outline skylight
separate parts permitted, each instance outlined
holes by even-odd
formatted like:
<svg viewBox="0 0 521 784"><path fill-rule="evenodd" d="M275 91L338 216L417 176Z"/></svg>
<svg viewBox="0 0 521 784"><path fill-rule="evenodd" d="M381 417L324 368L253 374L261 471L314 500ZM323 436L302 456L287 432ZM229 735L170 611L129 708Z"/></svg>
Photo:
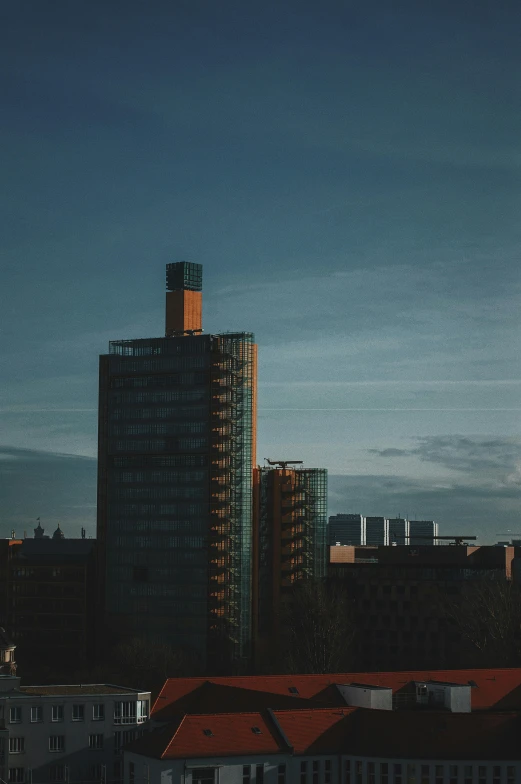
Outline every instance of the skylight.
<svg viewBox="0 0 521 784"><path fill-rule="evenodd" d="M252 732L257 735L262 734L260 727L254 726L252 728Z"/></svg>
<svg viewBox="0 0 521 784"><path fill-rule="evenodd" d="M213 733L211 729L204 729L203 732L204 735L208 737L212 737L213 735Z"/></svg>
<svg viewBox="0 0 521 784"><path fill-rule="evenodd" d="M289 694L298 695L299 693L298 688L294 686L290 686L287 690L291 693Z"/></svg>

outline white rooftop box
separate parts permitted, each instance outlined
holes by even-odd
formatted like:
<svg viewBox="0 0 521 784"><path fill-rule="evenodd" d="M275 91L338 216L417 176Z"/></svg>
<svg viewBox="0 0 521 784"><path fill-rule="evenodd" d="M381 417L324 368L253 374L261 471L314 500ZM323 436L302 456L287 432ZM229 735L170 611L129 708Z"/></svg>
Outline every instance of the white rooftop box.
<svg viewBox="0 0 521 784"><path fill-rule="evenodd" d="M454 712L471 712L471 686L467 684L457 684L444 682L428 681L415 682L417 704L427 706L433 708L444 708Z"/></svg>
<svg viewBox="0 0 521 784"><path fill-rule="evenodd" d="M347 705L352 706L383 710L392 710L392 688L386 687L356 683L348 684L336 684L337 688L344 699Z"/></svg>

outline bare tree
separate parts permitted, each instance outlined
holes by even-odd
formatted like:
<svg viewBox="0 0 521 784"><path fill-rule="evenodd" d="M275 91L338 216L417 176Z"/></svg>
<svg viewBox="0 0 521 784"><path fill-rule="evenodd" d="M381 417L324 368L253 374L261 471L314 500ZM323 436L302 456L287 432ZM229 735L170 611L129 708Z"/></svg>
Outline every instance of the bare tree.
<svg viewBox="0 0 521 784"><path fill-rule="evenodd" d="M482 666L508 667L521 665L521 588L515 583L497 575L485 575L478 578L465 581L462 585L461 591L458 596L440 594L440 601L447 616L457 628L463 639L469 643L477 655L476 662Z"/></svg>
<svg viewBox="0 0 521 784"><path fill-rule="evenodd" d="M282 638L283 667L290 672L318 673L337 672L349 667L354 636L354 626L352 620L352 606L345 587L340 584L301 580L295 583L291 593L286 597L281 618L283 631Z"/></svg>

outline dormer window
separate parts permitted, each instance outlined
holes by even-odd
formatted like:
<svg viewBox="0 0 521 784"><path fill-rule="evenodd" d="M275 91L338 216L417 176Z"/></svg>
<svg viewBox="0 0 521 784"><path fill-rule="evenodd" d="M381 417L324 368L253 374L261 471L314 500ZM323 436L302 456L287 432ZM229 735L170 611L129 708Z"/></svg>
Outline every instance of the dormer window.
<svg viewBox="0 0 521 784"><path fill-rule="evenodd" d="M208 737L213 737L213 733L211 729L204 729L203 732L204 735Z"/></svg>
<svg viewBox="0 0 521 784"><path fill-rule="evenodd" d="M299 693L298 688L294 686L290 686L288 690L290 694L294 695L298 695Z"/></svg>
<svg viewBox="0 0 521 784"><path fill-rule="evenodd" d="M258 735L262 734L261 730L259 727L255 726L254 725L251 729L254 734Z"/></svg>

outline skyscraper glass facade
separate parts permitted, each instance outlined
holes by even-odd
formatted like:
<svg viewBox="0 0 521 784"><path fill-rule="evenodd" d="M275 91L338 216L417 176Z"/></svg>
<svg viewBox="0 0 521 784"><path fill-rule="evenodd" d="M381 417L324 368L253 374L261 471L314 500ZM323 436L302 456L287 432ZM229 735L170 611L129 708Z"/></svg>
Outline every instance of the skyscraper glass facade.
<svg viewBox="0 0 521 784"><path fill-rule="evenodd" d="M224 646L234 661L247 659L251 637L251 553L252 539L251 484L255 384L254 347L251 332L222 335L185 335L174 337L111 342L109 354L100 357L98 521L105 621L117 636L147 636L193 652L205 664Z"/></svg>

